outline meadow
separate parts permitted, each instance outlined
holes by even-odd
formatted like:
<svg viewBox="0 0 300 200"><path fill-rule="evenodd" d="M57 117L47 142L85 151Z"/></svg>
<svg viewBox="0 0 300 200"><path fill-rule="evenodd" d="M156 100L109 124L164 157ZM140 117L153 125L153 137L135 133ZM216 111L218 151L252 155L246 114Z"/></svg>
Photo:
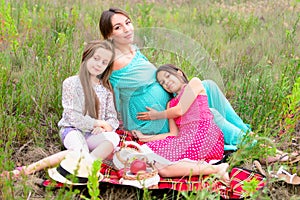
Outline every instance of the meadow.
<svg viewBox="0 0 300 200"><path fill-rule="evenodd" d="M70 0L66 1L24 0L0 0L0 95L0 171L13 169L16 165L25 165L63 149L59 138L57 124L62 114L61 93L62 81L69 76L77 74L84 43L90 40L101 38L98 24L101 12L113 6L122 8L130 14L137 32L145 28L155 29L158 38L170 45L163 48L156 48L159 42L149 48L141 49L154 64L171 63L181 66L187 73L189 77L198 76L204 79L209 78L217 82L237 112L259 137L258 141L287 152L300 151L300 8L300 0L281 0L275 1L253 0L227 0L217 1L209 0L195 1L167 0L151 1L143 0L121 1L104 1ZM38 187L35 183L48 176L42 171L16 182L0 179L1 191L1 199L79 199L81 191L73 189L53 191ZM263 192L253 194L253 198L258 196L262 199L300 199L300 186L288 185L272 179ZM274 149L254 147L250 149L242 144L231 160L231 166L239 165L250 166L252 161L274 153ZM133 188L107 186L100 188L100 199L136 199L136 194L145 199L153 199L151 191L147 191L140 195L141 191ZM181 198L190 199L215 199L216 195L200 191L196 193L182 194ZM210 74L205 67L197 65L198 61L194 54L196 49L201 49L202 53L209 58ZM299 164L284 166L300 176ZM267 170L276 170L281 164L277 163L266 167ZM178 199L177 195L170 193L163 199ZM162 27L171 35L158 34ZM180 43L178 36L185 38L185 44ZM249 136L247 140L254 139ZM179 53L180 49L185 51Z"/></svg>

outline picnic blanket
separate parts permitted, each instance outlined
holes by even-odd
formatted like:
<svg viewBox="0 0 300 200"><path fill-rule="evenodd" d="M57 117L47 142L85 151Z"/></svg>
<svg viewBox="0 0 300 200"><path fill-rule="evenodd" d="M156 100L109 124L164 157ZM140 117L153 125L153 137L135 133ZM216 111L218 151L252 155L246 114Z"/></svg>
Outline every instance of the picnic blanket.
<svg viewBox="0 0 300 200"><path fill-rule="evenodd" d="M213 192L218 192L223 198L227 198L231 188L225 186L223 183L215 179L215 180L210 179L209 176L191 176L189 177L184 177L168 178L160 177L160 180L156 189L170 189L180 191L195 191L205 189L205 188L210 190ZM110 160L105 160L102 164L100 171L104 176L102 182L106 182L114 184L120 184L119 180L123 177L113 167ZM134 141L142 145L143 143L132 136L131 132L120 129L116 131L120 137L120 142L119 146L123 146L122 145L124 141Z"/></svg>
<svg viewBox="0 0 300 200"><path fill-rule="evenodd" d="M179 191L197 191L205 189L210 191L213 193L218 193L222 198L227 199L231 199L234 193L232 185L226 186L221 182L217 179L213 179L209 176L205 176L201 176L179 177L174 178L170 178L160 177L158 184L155 188L149 188L152 189L169 189ZM104 182L114 184L121 185L120 180L123 176L113 167L113 163L111 158L110 158L103 161L100 171L104 176L101 182ZM125 141L133 141L138 143L142 145L143 143L132 136L131 132L120 129L116 131L119 135L121 140L119 146L121 147ZM239 175L235 173L230 173L231 178L234 178L237 183L240 183L247 179L252 180L254 174L247 174L246 177L241 178L237 179L235 177ZM45 186L53 185L53 180L45 180L43 184ZM61 187L64 185L58 182L56 187ZM244 175L242 170L240 175ZM256 189L260 189L264 186L262 186ZM240 188L243 186L240 184L239 187Z"/></svg>

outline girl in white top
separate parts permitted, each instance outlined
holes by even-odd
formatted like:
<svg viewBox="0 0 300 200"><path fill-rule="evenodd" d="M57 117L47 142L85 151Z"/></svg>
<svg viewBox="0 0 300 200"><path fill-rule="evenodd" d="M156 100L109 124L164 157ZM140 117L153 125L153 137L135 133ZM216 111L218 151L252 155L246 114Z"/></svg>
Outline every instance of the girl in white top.
<svg viewBox="0 0 300 200"><path fill-rule="evenodd" d="M111 72L111 68L114 58L114 50L111 42L96 40L88 43L85 47L82 57L79 74L68 78L63 83L62 97L63 113L62 118L57 125L60 127L60 135L64 145L67 150L59 152L29 165L28 166L18 167L10 173L8 172L3 172L2 175L17 177L22 173L27 175L48 167L51 167L60 163L64 158L69 150L76 151L84 154L86 159L93 161L98 158L104 159L112 153L120 140L118 134L113 132L118 128L119 124L116 111L114 105L113 97L108 79Z"/></svg>
<svg viewBox="0 0 300 200"><path fill-rule="evenodd" d="M109 82L107 78L111 72L110 67L113 58L112 45L107 41L92 41L87 46L84 52L80 69L79 74L68 78L63 82L62 103L64 109L62 117L57 126L61 127L60 135L64 145L67 149L91 151L91 154L96 158L105 158L107 155L103 155L106 149L108 154L114 149L110 147L116 147L119 142L119 138L117 134L113 132L118 128L119 124L116 111L114 105L113 96ZM103 148L103 146L107 146L107 148Z"/></svg>

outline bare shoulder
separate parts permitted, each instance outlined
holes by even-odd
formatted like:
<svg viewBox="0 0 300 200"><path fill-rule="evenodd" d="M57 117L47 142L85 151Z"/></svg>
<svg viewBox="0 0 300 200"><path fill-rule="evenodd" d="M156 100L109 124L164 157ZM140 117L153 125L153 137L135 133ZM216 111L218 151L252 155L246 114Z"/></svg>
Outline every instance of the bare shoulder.
<svg viewBox="0 0 300 200"><path fill-rule="evenodd" d="M136 54L124 54L118 49L116 49L115 52L115 57L113 66L113 70L117 70L121 69L129 64L132 60L135 55Z"/></svg>
<svg viewBox="0 0 300 200"><path fill-rule="evenodd" d="M114 61L113 66L113 70L117 70L121 69L125 66L123 61L118 59L117 59L115 60Z"/></svg>
<svg viewBox="0 0 300 200"><path fill-rule="evenodd" d="M189 81L189 85L195 90L197 90L197 93L200 94L206 94L205 90L202 84L202 82L198 77L194 77Z"/></svg>
<svg viewBox="0 0 300 200"><path fill-rule="evenodd" d="M202 81L197 77L193 77L189 82L190 85L202 85Z"/></svg>
<svg viewBox="0 0 300 200"><path fill-rule="evenodd" d="M117 70L123 68L125 66L124 61L125 60L123 60L121 55L122 55L121 51L119 49L115 49L115 57L113 65L113 70Z"/></svg>

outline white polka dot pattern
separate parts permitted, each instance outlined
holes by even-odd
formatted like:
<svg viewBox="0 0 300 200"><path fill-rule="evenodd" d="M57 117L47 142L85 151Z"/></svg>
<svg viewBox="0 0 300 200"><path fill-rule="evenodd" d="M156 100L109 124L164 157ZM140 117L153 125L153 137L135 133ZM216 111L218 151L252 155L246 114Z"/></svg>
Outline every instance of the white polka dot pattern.
<svg viewBox="0 0 300 200"><path fill-rule="evenodd" d="M193 160L204 160L208 162L211 160L217 160L222 158L224 151L224 141L223 134L214 122L213 120L213 116L208 107L207 96L203 95L199 95L189 109L184 115L174 120L179 128L179 132L178 136L174 137L168 137L163 140L159 140L147 143L148 146L156 153L171 161L177 161L186 158ZM178 96L170 101L170 108L178 104L181 95Z"/></svg>

